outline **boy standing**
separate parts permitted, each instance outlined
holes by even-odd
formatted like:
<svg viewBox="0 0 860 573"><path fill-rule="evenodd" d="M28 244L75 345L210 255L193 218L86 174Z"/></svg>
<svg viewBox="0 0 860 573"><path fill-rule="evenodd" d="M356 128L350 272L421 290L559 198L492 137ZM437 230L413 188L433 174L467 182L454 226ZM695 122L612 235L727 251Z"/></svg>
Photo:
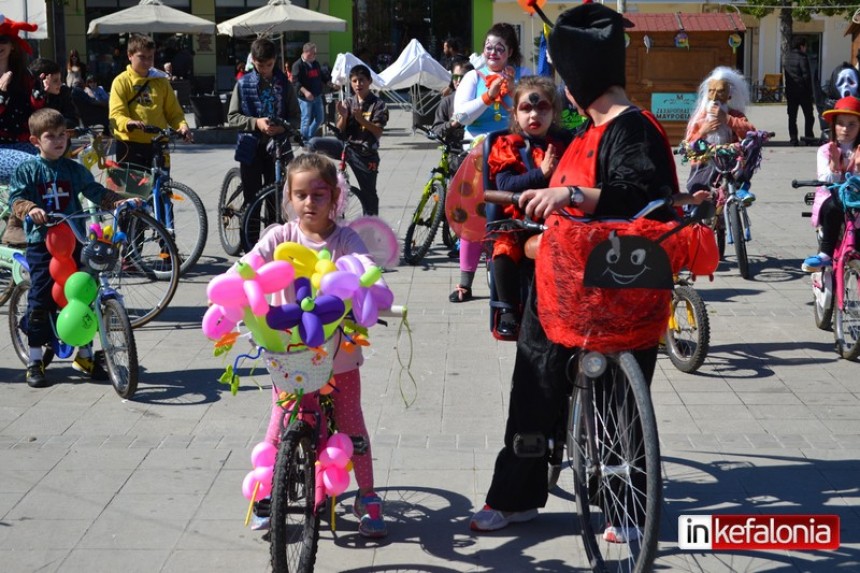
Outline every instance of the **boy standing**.
<svg viewBox="0 0 860 573"><path fill-rule="evenodd" d="M126 199L106 189L94 180L92 174L80 164L63 156L68 142L65 120L61 113L53 109L46 108L37 111L29 117L30 142L39 149L39 157L21 164L16 170L10 182L10 202L14 215L24 222L26 237L26 259L29 266L31 285L28 296L28 338L30 353L26 376L28 384L36 389L47 385L42 358L43 347L51 342L52 336L51 314L57 309L52 296L53 281L48 268L52 259L45 242L47 231L47 213L72 214L82 209L77 193L106 209L113 209L117 205L126 201L138 203L140 199ZM101 362L88 345L79 349L72 367L96 380L107 380L107 374Z"/></svg>
<svg viewBox="0 0 860 573"><path fill-rule="evenodd" d="M338 102L336 107L338 115L336 127L351 142L360 142L365 144L361 151L351 148L347 149L347 162L354 172L359 188L358 197L362 205L364 214L376 216L379 210L379 200L376 187L380 157L378 151L380 139L390 116L385 103L370 91L371 74L366 65L356 65L349 71L350 84L354 95L343 101ZM313 138L308 146L311 151L319 151L332 157L339 157L342 150L342 142L329 138Z"/></svg>
<svg viewBox="0 0 860 573"><path fill-rule="evenodd" d="M228 124L243 130L238 137L235 159L240 163L240 173L245 204L250 204L263 186L274 182L275 172L275 159L267 152L267 146L272 137L281 135L286 131L284 127L270 123L269 118L278 118L286 121L297 130L302 119L297 98L293 86L285 74L275 67L277 51L274 42L264 38L259 38L252 43L250 55L254 68L242 76L235 86L231 98L228 114ZM259 234L252 228L249 235L255 237Z"/></svg>
<svg viewBox="0 0 860 573"><path fill-rule="evenodd" d="M129 39L127 53L131 64L113 80L109 102L109 114L111 129L117 143L116 157L118 161L132 163L148 168L152 165L153 154L152 135L141 131L147 124L162 128L171 127L179 132L187 142L191 140L191 132L186 122L184 113L166 74L154 68L155 42L148 36L134 35Z"/></svg>

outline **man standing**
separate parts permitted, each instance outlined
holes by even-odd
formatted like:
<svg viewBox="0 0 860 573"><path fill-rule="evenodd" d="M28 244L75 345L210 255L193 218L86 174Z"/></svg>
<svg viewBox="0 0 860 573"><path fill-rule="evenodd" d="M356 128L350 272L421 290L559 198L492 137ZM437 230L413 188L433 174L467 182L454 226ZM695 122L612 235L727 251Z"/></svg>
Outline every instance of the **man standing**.
<svg viewBox="0 0 860 573"><path fill-rule="evenodd" d="M292 66L292 80L295 86L301 112L301 134L306 141L315 136L317 130L324 121L322 69L316 58L317 46L311 42L304 44L301 56Z"/></svg>
<svg viewBox="0 0 860 573"><path fill-rule="evenodd" d="M802 37L796 37L792 40L790 52L786 55L783 66L784 72L790 142L795 146L799 145L797 124L798 106L802 109L804 114L805 142L810 144L816 142L813 130L815 119L813 111L813 81L807 51L807 40Z"/></svg>

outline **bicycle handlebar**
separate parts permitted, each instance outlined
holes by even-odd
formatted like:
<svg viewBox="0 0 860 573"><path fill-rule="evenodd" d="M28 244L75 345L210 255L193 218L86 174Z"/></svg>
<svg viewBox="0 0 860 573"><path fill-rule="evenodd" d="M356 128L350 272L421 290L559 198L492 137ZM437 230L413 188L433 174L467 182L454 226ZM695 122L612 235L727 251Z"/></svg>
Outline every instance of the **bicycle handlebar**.
<svg viewBox="0 0 860 573"><path fill-rule="evenodd" d="M816 180L792 180L791 184L792 188L811 187L827 186L836 185L841 185L841 183L834 184Z"/></svg>

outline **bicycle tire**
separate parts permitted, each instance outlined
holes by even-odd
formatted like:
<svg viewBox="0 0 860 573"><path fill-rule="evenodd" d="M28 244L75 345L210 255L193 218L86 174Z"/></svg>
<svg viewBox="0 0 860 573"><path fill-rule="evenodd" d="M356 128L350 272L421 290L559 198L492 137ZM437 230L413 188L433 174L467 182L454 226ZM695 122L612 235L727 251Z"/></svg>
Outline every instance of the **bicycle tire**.
<svg viewBox="0 0 860 573"><path fill-rule="evenodd" d="M121 249L119 261L108 276L109 285L123 295L123 302L133 328L137 328L149 322L159 315L171 302L179 283L180 270L176 262L180 260L173 238L164 227L149 215L141 211L130 211L128 220L123 219L119 222L125 228L128 241Z"/></svg>
<svg viewBox="0 0 860 573"><path fill-rule="evenodd" d="M414 212L404 240L404 249L403 253L404 261L411 265L418 265L429 251L441 222L444 210L445 190L440 181L433 179L429 185L429 189L423 193L418 205Z"/></svg>
<svg viewBox="0 0 860 573"><path fill-rule="evenodd" d="M27 335L25 332L28 306L28 294L30 287L30 281L23 281L14 287L10 296L8 312L10 335L16 355L25 366L29 363L29 347ZM52 345L46 345L43 349L43 363L46 368L53 360L55 354Z"/></svg>
<svg viewBox="0 0 860 573"><path fill-rule="evenodd" d="M662 481L656 419L647 384L638 363L628 351L614 356L607 355L607 371L598 380L589 380L582 374L577 375L568 425L568 453L572 452L576 503L582 538L588 559L594 571L623 571L637 573L651 572L656 554L662 501ZM601 538L607 523L623 527L637 527L637 520L619 500L632 496L634 472L639 472L638 487L644 485L644 492L634 501L636 514L644 513L640 540L630 543L606 543ZM588 446L588 425L601 425L593 446ZM636 428L642 433L640 443L630 452L629 443L636 441ZM587 422L584 412L595 411L593 423ZM604 430L614 425L614 429L627 428L630 432ZM592 459L588 451L592 447L597 453L597 459ZM592 398L587 405L583 401L589 394ZM602 405L620 406L601 409ZM585 384L593 384L590 391Z"/></svg>
<svg viewBox="0 0 860 573"><path fill-rule="evenodd" d="M10 298L15 287L11 269L3 267L4 268L0 268L0 306L4 305Z"/></svg>
<svg viewBox="0 0 860 573"><path fill-rule="evenodd" d="M856 360L860 355L860 260L851 259L843 261L842 266L843 277L842 306L837 304L835 308L835 324L834 333L838 352L845 360Z"/></svg>
<svg viewBox="0 0 860 573"><path fill-rule="evenodd" d="M244 209L244 201L243 188L241 184L240 170L234 167L228 170L222 183L217 208L219 237L222 247L228 256L237 256L242 252L241 226Z"/></svg>
<svg viewBox="0 0 860 573"><path fill-rule="evenodd" d="M272 571L276 573L293 573L313 571L318 546L320 519L315 507L315 465L314 434L310 426L299 420L288 429L279 446L274 469L271 511L270 546Z"/></svg>
<svg viewBox="0 0 860 573"><path fill-rule="evenodd" d="M242 249L247 253L255 246L268 226L283 223L282 209L280 202L279 188L271 184L262 188L251 203L247 205L243 215L241 227L241 237ZM259 226L255 227L254 220L259 221Z"/></svg>
<svg viewBox="0 0 860 573"><path fill-rule="evenodd" d="M686 373L692 373L699 369L704 362L709 349L709 319L704 301L699 293L692 287L688 285L677 285L673 292L672 313L665 337L666 352L670 360L677 369Z"/></svg>
<svg viewBox="0 0 860 573"><path fill-rule="evenodd" d="M364 212L363 207L357 193L359 190L354 186L349 185L349 191L344 200L344 209L342 217L343 221L348 223L364 216Z"/></svg>
<svg viewBox="0 0 860 573"><path fill-rule="evenodd" d="M100 326L100 334L109 376L113 386L118 395L126 399L132 398L138 387L139 368L136 344L130 320L122 303L118 299L109 298L101 301L102 320Z"/></svg>
<svg viewBox="0 0 860 573"><path fill-rule="evenodd" d="M183 275L194 266L202 254L206 243L208 232L208 220L205 206L197 193L187 186L171 179L165 186L165 193L170 195L173 206L173 229L168 229L175 242L181 260L180 275Z"/></svg>
<svg viewBox="0 0 860 573"><path fill-rule="evenodd" d="M442 226L442 241L445 246L450 249L456 245L457 241L457 236L452 232L446 216L443 211Z"/></svg>
<svg viewBox="0 0 860 573"><path fill-rule="evenodd" d="M741 217L740 207L735 201L727 205L730 229L740 275L745 279L750 279L750 271Z"/></svg>
<svg viewBox="0 0 860 573"><path fill-rule="evenodd" d="M834 275L832 270L827 269L813 273L813 305L814 319L816 327L821 330L829 330L832 328L835 299L833 295L834 285ZM820 281L820 288L815 285L816 281Z"/></svg>

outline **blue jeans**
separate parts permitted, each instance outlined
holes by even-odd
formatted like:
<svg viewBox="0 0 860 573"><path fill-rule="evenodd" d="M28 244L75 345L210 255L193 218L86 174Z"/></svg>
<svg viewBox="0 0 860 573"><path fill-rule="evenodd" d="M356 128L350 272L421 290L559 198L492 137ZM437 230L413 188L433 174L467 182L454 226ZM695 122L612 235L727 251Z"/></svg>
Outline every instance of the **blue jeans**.
<svg viewBox="0 0 860 573"><path fill-rule="evenodd" d="M305 140L312 138L324 121L323 95L318 95L311 102L298 97L301 114L301 134Z"/></svg>

